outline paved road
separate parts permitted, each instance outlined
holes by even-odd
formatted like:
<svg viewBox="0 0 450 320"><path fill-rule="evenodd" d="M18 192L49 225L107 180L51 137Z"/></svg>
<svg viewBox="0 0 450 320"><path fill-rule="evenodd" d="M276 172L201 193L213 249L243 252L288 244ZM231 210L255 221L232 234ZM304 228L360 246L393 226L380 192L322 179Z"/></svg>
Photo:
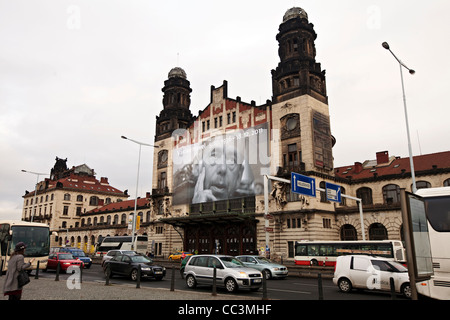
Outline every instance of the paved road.
<svg viewBox="0 0 450 320"><path fill-rule="evenodd" d="M287 277L289 278L282 280L271 280L267 281L267 296L269 299L290 300L319 300L318 280L313 278ZM340 292L330 279L322 279L323 297L324 300L391 300L390 293L366 291L354 291L348 295ZM83 282L91 282L105 285L105 278L102 269L100 265L93 264L91 268L83 270ZM188 289L177 268L175 274L175 291L179 291L191 293L202 293L208 295L211 291L211 287L199 287L194 290ZM141 288L149 288L170 289L171 285L171 274L172 270L168 268L166 276L162 281L150 280L145 279L141 281ZM263 295L262 288L256 292L245 291L241 291L233 295L245 299L262 299ZM118 286L123 285L129 287L135 287L136 283L125 277L115 276L110 280L111 285ZM40 278L55 279L56 274L54 270L46 273L40 272ZM217 293L226 297L232 297L223 289L218 287ZM60 280L65 281L70 275L64 274L60 274ZM396 296L396 299L405 300L400 296Z"/></svg>

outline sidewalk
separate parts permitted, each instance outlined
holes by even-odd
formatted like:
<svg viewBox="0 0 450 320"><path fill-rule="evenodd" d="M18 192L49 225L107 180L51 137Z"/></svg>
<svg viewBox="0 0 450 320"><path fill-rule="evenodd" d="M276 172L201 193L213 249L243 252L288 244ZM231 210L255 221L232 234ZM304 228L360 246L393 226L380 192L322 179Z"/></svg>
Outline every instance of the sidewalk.
<svg viewBox="0 0 450 320"><path fill-rule="evenodd" d="M79 289L69 289L69 286L75 286L65 280L57 281L43 278L35 279L32 275L30 278L31 282L24 287L22 296L22 300L261 300L256 298L241 296L236 296L228 294L218 294L213 297L210 293L198 292L194 290L180 290L170 291L169 289L151 288L142 287L138 289L135 284L125 285L120 285L114 284L106 286L104 282L82 282ZM0 300L6 300L9 298L3 295L3 284L6 278L4 275L0 279L1 296Z"/></svg>

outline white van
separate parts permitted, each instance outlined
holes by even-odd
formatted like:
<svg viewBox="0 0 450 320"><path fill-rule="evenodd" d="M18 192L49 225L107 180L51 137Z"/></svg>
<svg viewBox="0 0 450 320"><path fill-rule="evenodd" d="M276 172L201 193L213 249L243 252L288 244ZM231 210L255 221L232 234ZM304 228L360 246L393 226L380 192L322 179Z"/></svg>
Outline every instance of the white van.
<svg viewBox="0 0 450 320"><path fill-rule="evenodd" d="M336 262L335 271L333 279L333 283L338 286L339 290L343 292L350 292L353 288L386 291L390 291L390 278L394 278L395 291L402 294L407 298L411 298L411 291L407 269L402 265L396 262L387 259L363 255L349 255L338 257Z"/></svg>

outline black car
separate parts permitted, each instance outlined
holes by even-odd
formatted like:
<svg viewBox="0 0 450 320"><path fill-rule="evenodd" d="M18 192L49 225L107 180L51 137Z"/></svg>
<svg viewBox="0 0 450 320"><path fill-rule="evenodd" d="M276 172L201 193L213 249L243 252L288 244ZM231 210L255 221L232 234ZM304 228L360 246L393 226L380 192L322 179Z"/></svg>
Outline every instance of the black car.
<svg viewBox="0 0 450 320"><path fill-rule="evenodd" d="M112 277L114 275L119 275L128 276L134 281L136 281L138 277L138 270L140 266L141 272L141 278L153 278L157 280L162 280L166 273L165 267L154 265L152 260L148 257L143 255L135 255L121 254L105 262L103 267L106 277L109 271L109 277Z"/></svg>

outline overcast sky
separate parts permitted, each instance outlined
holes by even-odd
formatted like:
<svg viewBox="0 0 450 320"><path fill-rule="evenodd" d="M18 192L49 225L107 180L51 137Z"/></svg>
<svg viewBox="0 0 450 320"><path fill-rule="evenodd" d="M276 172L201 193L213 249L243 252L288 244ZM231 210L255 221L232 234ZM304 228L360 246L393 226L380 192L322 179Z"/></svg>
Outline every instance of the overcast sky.
<svg viewBox="0 0 450 320"><path fill-rule="evenodd" d="M272 97L271 72L279 62L276 34L285 12L293 6L303 7L318 36L316 41L317 59L326 73L332 132L337 141L333 151L336 167L374 159L376 152L388 150L391 155L407 157L408 151L399 66L389 52L382 48L381 43L387 40L395 53L407 66L416 70L415 76L404 73L413 155L450 151L449 62L450 1L446 0L415 1L317 0L240 1L190 0L151 1L147 0L0 0L0 218L21 218L24 190L33 190L37 178L20 170L50 173L56 157L67 158L68 167L86 164L95 170L98 178L107 176L111 185L134 196L138 153L138 146L119 137L123 135L143 142L154 143L155 117L162 109L162 87L171 68L179 66L185 70L192 87L191 110L195 116L209 104L211 85L220 86L227 79L229 98L240 96L245 103L254 100L260 105ZM153 150L147 147L142 150L139 195L151 190Z"/></svg>

